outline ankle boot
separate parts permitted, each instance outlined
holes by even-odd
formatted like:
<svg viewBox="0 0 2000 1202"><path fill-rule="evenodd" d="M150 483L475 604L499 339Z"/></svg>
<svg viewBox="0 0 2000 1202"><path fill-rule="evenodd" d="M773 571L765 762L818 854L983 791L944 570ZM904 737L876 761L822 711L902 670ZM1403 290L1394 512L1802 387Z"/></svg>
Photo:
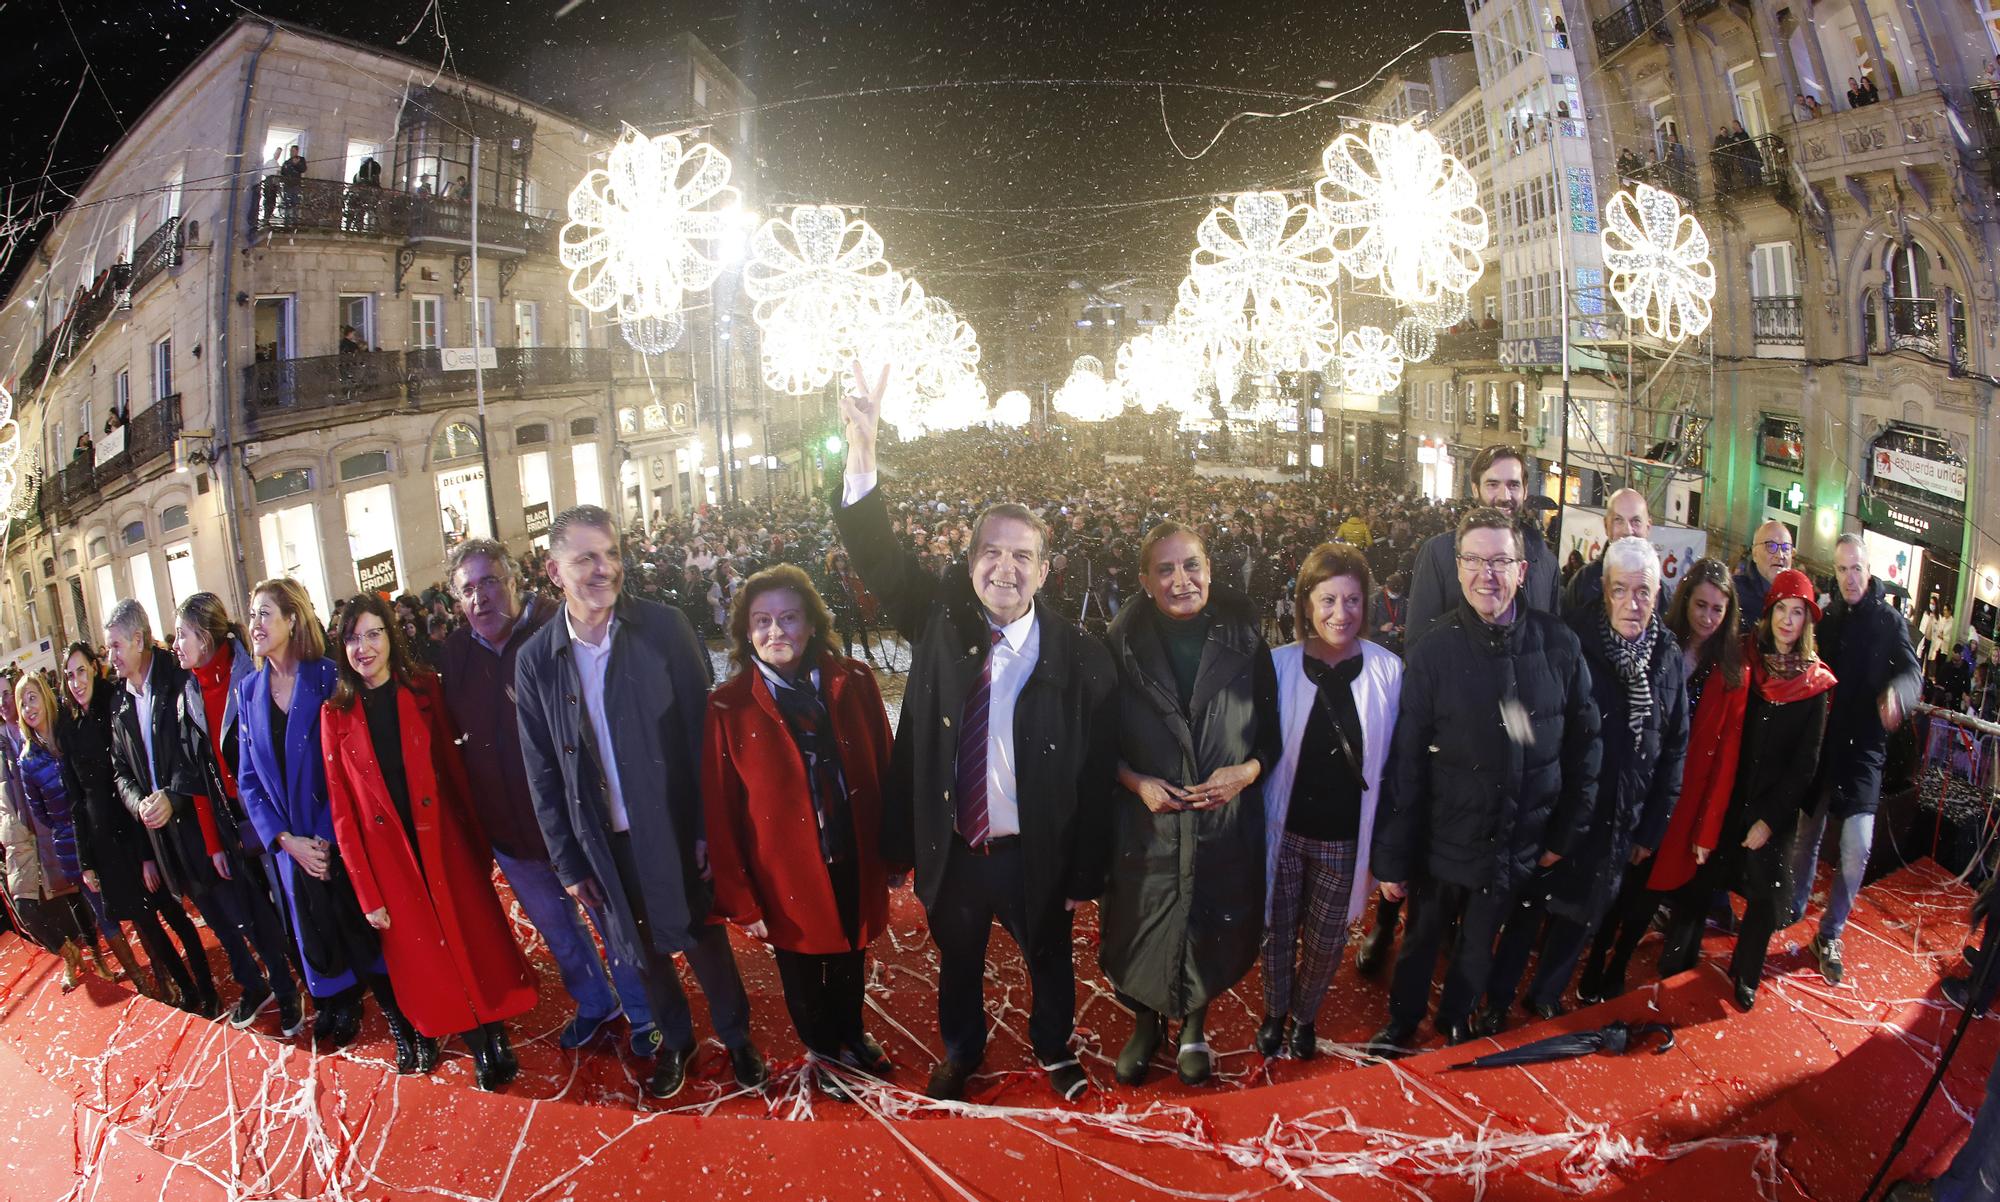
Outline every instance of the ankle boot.
<svg viewBox="0 0 2000 1202"><path fill-rule="evenodd" d="M1151 1062L1157 1052L1163 1037L1164 1021L1157 1012L1143 1008L1135 1011L1135 1030L1116 1061L1115 1076L1120 1084L1135 1085L1142 1083L1148 1074Z"/></svg>
<svg viewBox="0 0 2000 1202"><path fill-rule="evenodd" d="M475 1084L478 1089L487 1092L497 1092L505 1083L505 1075L495 1043L483 1027L474 1027L463 1033L461 1037L471 1053L475 1068Z"/></svg>
<svg viewBox="0 0 2000 1202"><path fill-rule="evenodd" d="M1374 925L1363 940L1356 957L1356 971L1364 975L1372 974L1386 965L1394 941L1403 903L1378 896Z"/></svg>
<svg viewBox="0 0 2000 1202"><path fill-rule="evenodd" d="M72 990L80 983L82 952L75 942L66 940L59 950L59 954L64 964L64 973L61 986L65 992Z"/></svg>
<svg viewBox="0 0 2000 1202"><path fill-rule="evenodd" d="M394 1044L396 1057L396 1070L399 1074L408 1075L420 1071L420 1042L422 1038L399 1009L384 1007L384 1015Z"/></svg>
<svg viewBox="0 0 2000 1202"><path fill-rule="evenodd" d="M519 1075L519 1063L511 1044L504 1022L495 1022L484 1025L495 1051L504 1074L503 1084L512 1082Z"/></svg>

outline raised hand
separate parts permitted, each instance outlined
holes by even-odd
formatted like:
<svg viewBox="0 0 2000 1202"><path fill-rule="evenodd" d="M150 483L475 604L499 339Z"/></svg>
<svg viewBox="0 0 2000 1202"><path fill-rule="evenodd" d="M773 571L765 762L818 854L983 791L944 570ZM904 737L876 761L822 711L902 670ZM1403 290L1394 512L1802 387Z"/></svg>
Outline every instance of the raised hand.
<svg viewBox="0 0 2000 1202"><path fill-rule="evenodd" d="M851 361L850 370L856 387L843 391L840 404L846 426L847 452L847 474L857 475L875 471L875 453L883 402L889 385L890 366L886 363L871 377L858 358Z"/></svg>

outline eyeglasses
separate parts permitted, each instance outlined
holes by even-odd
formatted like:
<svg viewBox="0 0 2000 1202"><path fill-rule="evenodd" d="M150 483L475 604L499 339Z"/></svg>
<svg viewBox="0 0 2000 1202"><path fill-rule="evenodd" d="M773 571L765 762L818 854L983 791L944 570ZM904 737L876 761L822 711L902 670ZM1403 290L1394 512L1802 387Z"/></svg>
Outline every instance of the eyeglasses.
<svg viewBox="0 0 2000 1202"><path fill-rule="evenodd" d="M1455 557L1461 569L1477 573L1490 571L1495 574L1504 574L1523 561L1511 556L1498 556L1490 558L1462 554Z"/></svg>
<svg viewBox="0 0 2000 1202"><path fill-rule="evenodd" d="M481 595L490 596L498 594L503 586L503 580L494 576L487 576L475 581L469 581L459 591L459 598L469 601Z"/></svg>
<svg viewBox="0 0 2000 1202"><path fill-rule="evenodd" d="M1787 542L1768 541L1761 545L1772 555L1790 554L1794 549L1794 544Z"/></svg>

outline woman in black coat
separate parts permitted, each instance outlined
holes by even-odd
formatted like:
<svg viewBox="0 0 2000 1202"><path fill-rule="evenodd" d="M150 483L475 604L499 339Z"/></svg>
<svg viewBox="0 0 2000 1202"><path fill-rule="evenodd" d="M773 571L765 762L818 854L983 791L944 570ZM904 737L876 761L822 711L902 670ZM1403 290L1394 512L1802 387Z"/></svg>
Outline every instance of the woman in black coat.
<svg viewBox="0 0 2000 1202"><path fill-rule="evenodd" d="M1716 849L1703 868L1709 888L1688 889L1676 896L1661 965L1691 965L1706 920L1707 900L1714 888L1727 888L1744 896L1746 906L1730 968L1736 1004L1746 1012L1753 1007L1771 937L1789 897L1791 845L1821 752L1831 692L1837 680L1817 656L1812 624L1821 617L1810 579L1794 569L1779 573L1765 598L1764 614L1745 646L1752 687L1745 714L1736 786Z"/></svg>
<svg viewBox="0 0 2000 1202"><path fill-rule="evenodd" d="M1127 604L1109 630L1109 644L1120 675L1119 790L1113 797L1110 871L1101 907L1100 964L1119 995L1135 1012L1135 1032L1116 1062L1119 1081L1133 1085L1144 1079L1169 1016L1181 1019L1177 1068L1185 1084L1207 1081L1213 1060L1203 1034L1207 1004L1239 982L1258 959L1263 935L1264 813L1258 782L1281 751L1275 668L1253 605L1240 594L1210 586L1206 549L1195 531L1167 521L1151 530L1140 551L1146 600Z"/></svg>
<svg viewBox="0 0 2000 1202"><path fill-rule="evenodd" d="M131 922L151 962L153 982L147 996L193 1008L202 997L214 994L213 976L194 925L179 899L163 890L145 830L120 802L111 771L111 707L114 685L106 679L95 649L81 640L68 648L63 667L66 701L58 730L64 786L71 800L79 863L85 887L99 892L108 915L116 922ZM164 928L171 928L185 951L177 950Z"/></svg>

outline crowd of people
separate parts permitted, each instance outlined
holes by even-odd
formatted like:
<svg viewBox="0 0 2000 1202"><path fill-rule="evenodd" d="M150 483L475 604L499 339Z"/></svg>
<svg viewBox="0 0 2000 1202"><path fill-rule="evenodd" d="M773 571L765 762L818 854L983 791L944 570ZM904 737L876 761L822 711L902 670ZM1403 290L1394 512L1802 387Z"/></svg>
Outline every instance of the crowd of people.
<svg viewBox="0 0 2000 1202"><path fill-rule="evenodd" d="M1426 1020L1451 1045L1504 1029L1516 1007L1542 1018L1624 992L1640 939L1664 910L1663 977L1692 967L1719 897L1745 899L1729 969L1736 1006L1754 1007L1774 932L1805 917L1823 842L1835 866L1811 951L1827 982L1843 979L1843 935L1867 865L1888 740L1918 701L1920 657L1853 535L1839 541L1825 605L1780 522L1758 528L1742 571L1702 558L1668 596L1643 494L1611 496L1602 558L1561 571L1529 496L1526 454L1490 447L1473 463L1470 507L1418 503L1379 489L1209 478L1174 463L1103 469L1058 443L1007 435L916 443L877 464L878 394L847 396L848 456L836 498L701 513L631 536L594 505L566 510L527 556L482 538L455 547L445 586L398 600L353 596L322 623L302 586L283 578L257 584L241 627L211 593L184 600L161 647L136 601L109 614L102 647L68 647L59 688L30 673L0 699L7 893L23 933L63 956L72 982L103 946L148 994L247 1029L272 1011L279 1031L334 1048L354 1039L368 994L389 1023L399 1072L429 1072L446 1038L466 1043L480 1088L501 1089L518 1069L506 1024L533 1006L540 988L495 895L495 864L548 946L574 1010L557 1043L581 1049L621 1018L654 1098L679 1092L697 1033L673 956L686 957L738 1084L756 1090L768 1076L726 924L772 949L790 1018L828 1095L891 1066L865 1023L866 962L894 889L911 882L938 953L936 1099L962 1099L985 1057L987 948L995 921L1019 947L1033 991L1027 1034L1053 1091L1073 1100L1094 1086L1075 1054L1074 913L1098 906L1098 965L1136 1021L1114 1077L1136 1085L1166 1061L1191 1086L1211 1078L1207 1008L1261 965L1263 1055L1315 1056L1316 1024L1354 923L1366 923L1356 968L1390 974L1387 1021L1368 1046L1384 1058L1411 1051ZM899 726L892 732L874 667L885 630L908 652ZM186 906L220 940L237 991L227 1011ZM1945 995L1975 1009L1992 1001L1955 977ZM729 654L717 687L708 641Z"/></svg>

